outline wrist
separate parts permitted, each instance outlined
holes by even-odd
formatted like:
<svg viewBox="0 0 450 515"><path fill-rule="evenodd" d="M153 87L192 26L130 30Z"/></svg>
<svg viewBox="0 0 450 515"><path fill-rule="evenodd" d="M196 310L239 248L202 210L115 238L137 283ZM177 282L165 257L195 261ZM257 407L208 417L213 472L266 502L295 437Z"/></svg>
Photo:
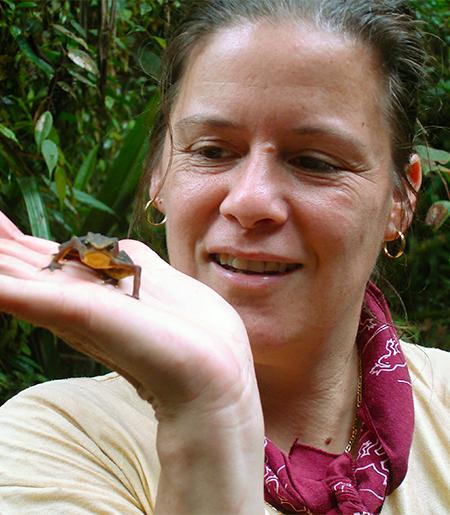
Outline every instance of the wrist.
<svg viewBox="0 0 450 515"><path fill-rule="evenodd" d="M235 404L223 407L218 411L204 409L200 412L196 409L189 410L183 409L183 413L159 420L157 445L161 466L161 474L158 490L157 513L224 513L264 513L263 495L264 447L264 427L260 402L258 397L255 401Z"/></svg>

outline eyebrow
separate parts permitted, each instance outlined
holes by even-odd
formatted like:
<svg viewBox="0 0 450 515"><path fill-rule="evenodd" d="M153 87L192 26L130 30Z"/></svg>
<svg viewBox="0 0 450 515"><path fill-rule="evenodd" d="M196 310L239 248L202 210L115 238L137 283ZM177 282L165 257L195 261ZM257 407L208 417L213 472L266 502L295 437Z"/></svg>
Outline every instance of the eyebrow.
<svg viewBox="0 0 450 515"><path fill-rule="evenodd" d="M176 123L174 127L176 129L182 129L186 128L190 126L197 126L201 125L214 128L224 128L239 129L243 127L236 124L224 118L217 117L213 117L206 115L192 115L181 120Z"/></svg>
<svg viewBox="0 0 450 515"><path fill-rule="evenodd" d="M364 152L367 146L359 139L349 132L345 130L338 128L326 126L306 126L304 127L300 127L292 129L294 133L300 135L310 135L308 136L321 135L326 136L337 139L350 145L362 152Z"/></svg>

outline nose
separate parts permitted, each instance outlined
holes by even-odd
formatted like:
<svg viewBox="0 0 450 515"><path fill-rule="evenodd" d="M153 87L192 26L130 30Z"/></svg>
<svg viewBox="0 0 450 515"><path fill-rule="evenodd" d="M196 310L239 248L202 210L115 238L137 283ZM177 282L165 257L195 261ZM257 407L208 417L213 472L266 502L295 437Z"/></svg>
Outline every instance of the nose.
<svg viewBox="0 0 450 515"><path fill-rule="evenodd" d="M253 155L249 154L230 175L230 182L227 193L220 206L220 213L227 218L237 221L244 229L251 229L261 225L276 226L284 224L288 216L288 205L283 193L282 173L276 161L276 156L269 152L260 152Z"/></svg>

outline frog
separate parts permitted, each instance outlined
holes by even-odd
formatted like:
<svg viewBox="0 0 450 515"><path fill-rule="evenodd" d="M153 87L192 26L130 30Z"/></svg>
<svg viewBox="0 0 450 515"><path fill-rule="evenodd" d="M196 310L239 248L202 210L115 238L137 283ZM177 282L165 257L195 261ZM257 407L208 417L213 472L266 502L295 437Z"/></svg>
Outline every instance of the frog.
<svg viewBox="0 0 450 515"><path fill-rule="evenodd" d="M86 236L74 236L69 240L59 245L58 252L54 254L52 260L45 268L52 271L62 268L61 260L77 260L86 266L100 273L106 282L116 285L120 279L130 276L134 276L133 290L131 296L139 300L139 293L141 277L141 267L135 264L126 252L119 250L118 239L114 237L109 237L98 233L88 232Z"/></svg>

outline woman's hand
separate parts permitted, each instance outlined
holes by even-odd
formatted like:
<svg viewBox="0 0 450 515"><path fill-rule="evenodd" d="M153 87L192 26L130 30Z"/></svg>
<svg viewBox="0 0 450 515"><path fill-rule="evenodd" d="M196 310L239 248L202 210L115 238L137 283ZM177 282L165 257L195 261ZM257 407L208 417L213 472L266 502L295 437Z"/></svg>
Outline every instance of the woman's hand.
<svg viewBox="0 0 450 515"><path fill-rule="evenodd" d="M103 283L97 273L75 261L65 263L62 270L45 270L57 248L56 243L25 235L0 212L0 310L50 330L76 349L94 358L120 373L136 387L140 395L151 402L159 419L158 446L162 466L159 505L177 507L172 471L178 475L189 462L193 449L200 449L198 456L199 467L190 468L201 475L206 471L210 481L215 468L230 476L230 460L234 462L233 468L240 467L238 477L250 466L258 481L262 466L263 422L250 347L244 325L234 309L207 286L179 272L166 263L145 245L134 240L122 240L120 245L143 270L139 301L129 296L131 278L122 280L117 288ZM207 496L214 510L214 497L208 487L208 495L197 504L191 494L193 513L201 505L204 512ZM241 450L246 447L248 463L244 464ZM178 455L178 465L173 462L174 454ZM189 488L187 477L182 489Z"/></svg>
<svg viewBox="0 0 450 515"><path fill-rule="evenodd" d="M49 329L75 348L125 375L139 390L141 394L152 396L158 403L178 405L206 396L211 400L233 390L236 383L242 386L252 375L253 364L247 336L242 322L233 308L211 289L174 269L143 244L132 240L122 240L119 245L142 267L142 280L139 301L127 295L131 279L122 280L117 288L105 284L96 272L75 261L65 262L61 270L45 270L57 248L56 243L25 235L0 212L0 309L32 323Z"/></svg>

